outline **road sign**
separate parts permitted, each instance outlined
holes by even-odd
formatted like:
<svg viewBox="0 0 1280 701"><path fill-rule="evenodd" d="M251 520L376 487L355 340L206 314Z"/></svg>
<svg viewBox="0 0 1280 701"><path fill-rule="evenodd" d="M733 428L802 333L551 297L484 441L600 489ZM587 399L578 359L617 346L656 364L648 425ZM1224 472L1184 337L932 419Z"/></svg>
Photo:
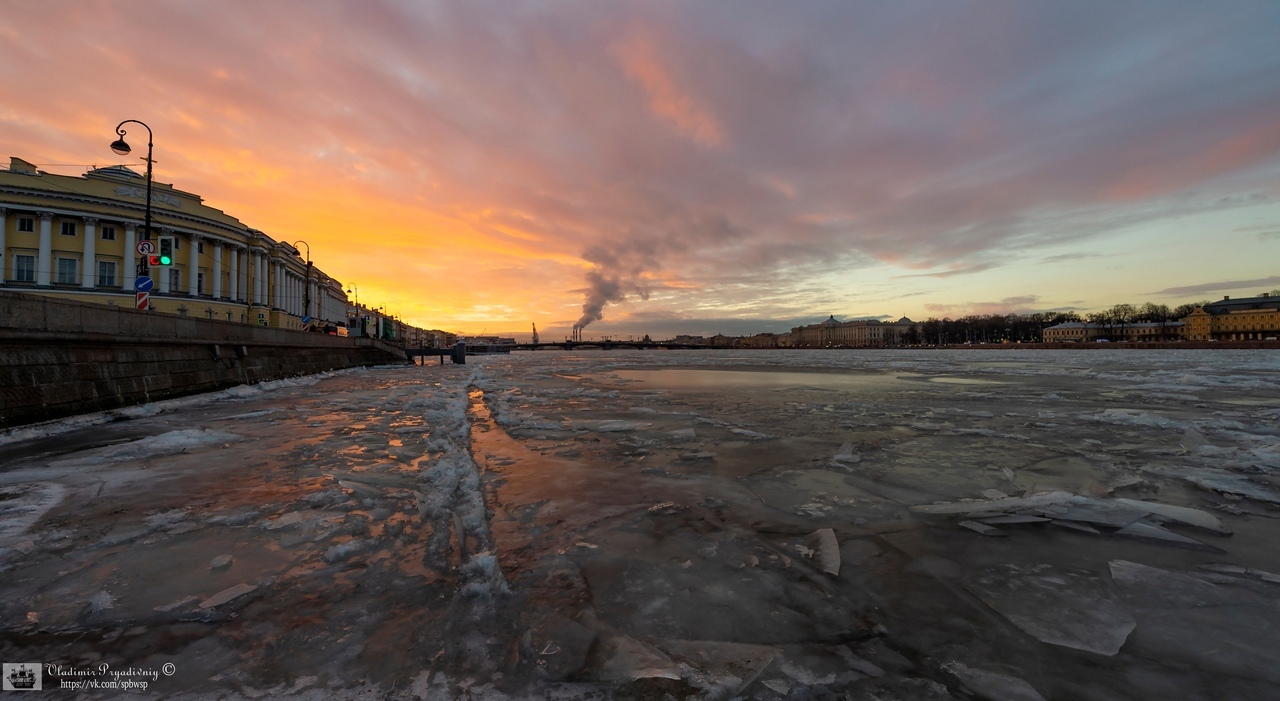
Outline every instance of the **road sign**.
<svg viewBox="0 0 1280 701"><path fill-rule="evenodd" d="M304 316L302 319L302 324L307 325L311 324L312 320L313 319L309 316Z"/></svg>
<svg viewBox="0 0 1280 701"><path fill-rule="evenodd" d="M137 242L136 246L136 250L139 255L147 256L155 253L156 249L154 241L148 240L142 240Z"/></svg>
<svg viewBox="0 0 1280 701"><path fill-rule="evenodd" d="M145 293L151 291L154 285L154 281L148 276L141 276L136 278L134 286L136 292Z"/></svg>
<svg viewBox="0 0 1280 701"><path fill-rule="evenodd" d="M136 293L136 309L141 310L147 310L149 307L149 293L144 291L140 291Z"/></svg>

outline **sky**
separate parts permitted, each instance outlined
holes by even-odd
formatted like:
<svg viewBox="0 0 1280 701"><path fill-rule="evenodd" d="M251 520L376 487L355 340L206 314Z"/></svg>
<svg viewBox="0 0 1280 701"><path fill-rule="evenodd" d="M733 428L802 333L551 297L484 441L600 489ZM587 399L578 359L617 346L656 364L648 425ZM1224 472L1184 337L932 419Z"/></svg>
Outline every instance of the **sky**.
<svg viewBox="0 0 1280 701"><path fill-rule="evenodd" d="M758 2L750 1L492 1L0 0L0 156L17 156L62 175L125 162L107 149L122 119L140 119L155 131L156 176L282 241L306 240L319 269L358 289L360 303L382 305L419 327L525 337L535 322L544 340L563 338L579 322L586 337L776 332L827 318L910 318L1101 309L1120 303L1180 303L1280 289L1280 3L1060 0Z"/></svg>

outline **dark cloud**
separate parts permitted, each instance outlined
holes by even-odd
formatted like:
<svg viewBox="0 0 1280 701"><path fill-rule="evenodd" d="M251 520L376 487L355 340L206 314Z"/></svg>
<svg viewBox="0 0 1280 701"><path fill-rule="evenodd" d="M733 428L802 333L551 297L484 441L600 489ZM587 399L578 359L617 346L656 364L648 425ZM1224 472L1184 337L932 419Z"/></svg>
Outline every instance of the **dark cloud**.
<svg viewBox="0 0 1280 701"><path fill-rule="evenodd" d="M1037 262L1044 264L1056 264L1079 260L1084 260L1103 257L1103 255L1098 253L1082 252L1077 253L1061 254L1043 258Z"/></svg>
<svg viewBox="0 0 1280 701"><path fill-rule="evenodd" d="M933 303L925 305L925 309L933 315L957 317L957 316L1003 314L1024 314L1039 311L1034 308L1040 298L1035 295L1023 295L1003 299L997 302L969 302L953 304L943 304Z"/></svg>
<svg viewBox="0 0 1280 701"><path fill-rule="evenodd" d="M1221 291L1252 290L1249 295L1280 285L1280 276L1272 276L1265 278L1246 280L1223 281L1168 288L1146 294L1162 296L1196 296L1211 292Z"/></svg>

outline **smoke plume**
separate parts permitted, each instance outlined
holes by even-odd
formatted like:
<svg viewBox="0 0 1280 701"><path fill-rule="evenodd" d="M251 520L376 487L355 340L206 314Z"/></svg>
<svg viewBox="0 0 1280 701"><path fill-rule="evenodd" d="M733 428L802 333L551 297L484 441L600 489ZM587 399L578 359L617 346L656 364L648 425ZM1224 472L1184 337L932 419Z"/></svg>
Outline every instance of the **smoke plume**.
<svg viewBox="0 0 1280 701"><path fill-rule="evenodd" d="M664 245L653 241L632 240L610 250L598 245L585 251L582 257L596 266L585 274L586 288L584 292L583 313L574 326L578 331L595 321L602 320L605 306L611 303L615 304L624 301L628 294L633 294L644 300L649 298L649 285L645 275L646 271L660 269L658 249Z"/></svg>

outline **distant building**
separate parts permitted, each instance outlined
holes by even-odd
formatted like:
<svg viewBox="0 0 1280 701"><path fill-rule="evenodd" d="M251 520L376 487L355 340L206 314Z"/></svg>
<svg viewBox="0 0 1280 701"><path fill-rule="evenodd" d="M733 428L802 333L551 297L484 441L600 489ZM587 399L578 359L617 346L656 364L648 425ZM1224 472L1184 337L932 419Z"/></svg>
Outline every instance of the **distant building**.
<svg viewBox="0 0 1280 701"><path fill-rule="evenodd" d="M1185 325L1181 320L1167 322L1147 322L1107 325L1079 322L1068 322L1045 328L1043 334L1043 342L1094 342L1100 339L1116 342L1163 341L1176 341L1185 338Z"/></svg>
<svg viewBox="0 0 1280 701"><path fill-rule="evenodd" d="M502 346L515 346L517 341L513 338L508 338L493 336L463 336L456 339L472 346L487 346L491 347Z"/></svg>
<svg viewBox="0 0 1280 701"><path fill-rule="evenodd" d="M780 347L778 334L770 333L760 333L753 336L739 338L739 345L742 347L755 348L776 348Z"/></svg>
<svg viewBox="0 0 1280 701"><path fill-rule="evenodd" d="M919 333L918 325L904 317L895 322L887 323L874 319L863 319L840 322L832 314L828 319L818 324L793 328L785 342L790 347L825 348L838 347L882 347L903 345L909 342L912 332Z"/></svg>
<svg viewBox="0 0 1280 701"><path fill-rule="evenodd" d="M1183 319L1187 327L1187 337L1191 340L1252 340L1276 337L1280 332L1280 297L1264 294L1257 297L1235 299L1226 296L1221 301L1212 303L1194 311Z"/></svg>
<svg viewBox="0 0 1280 701"><path fill-rule="evenodd" d="M37 170L33 165L15 156L6 170L0 170L0 288L134 309L138 256L136 244L143 239L147 183L142 175L122 166L95 168L80 176L56 175ZM296 248L249 227L230 215L204 204L201 197L164 183L152 182L152 241L172 236L175 247L172 266L151 267L150 307L157 311L281 328L302 329L305 315L320 325L341 325L347 320L347 298L340 283L313 266L309 269Z"/></svg>

